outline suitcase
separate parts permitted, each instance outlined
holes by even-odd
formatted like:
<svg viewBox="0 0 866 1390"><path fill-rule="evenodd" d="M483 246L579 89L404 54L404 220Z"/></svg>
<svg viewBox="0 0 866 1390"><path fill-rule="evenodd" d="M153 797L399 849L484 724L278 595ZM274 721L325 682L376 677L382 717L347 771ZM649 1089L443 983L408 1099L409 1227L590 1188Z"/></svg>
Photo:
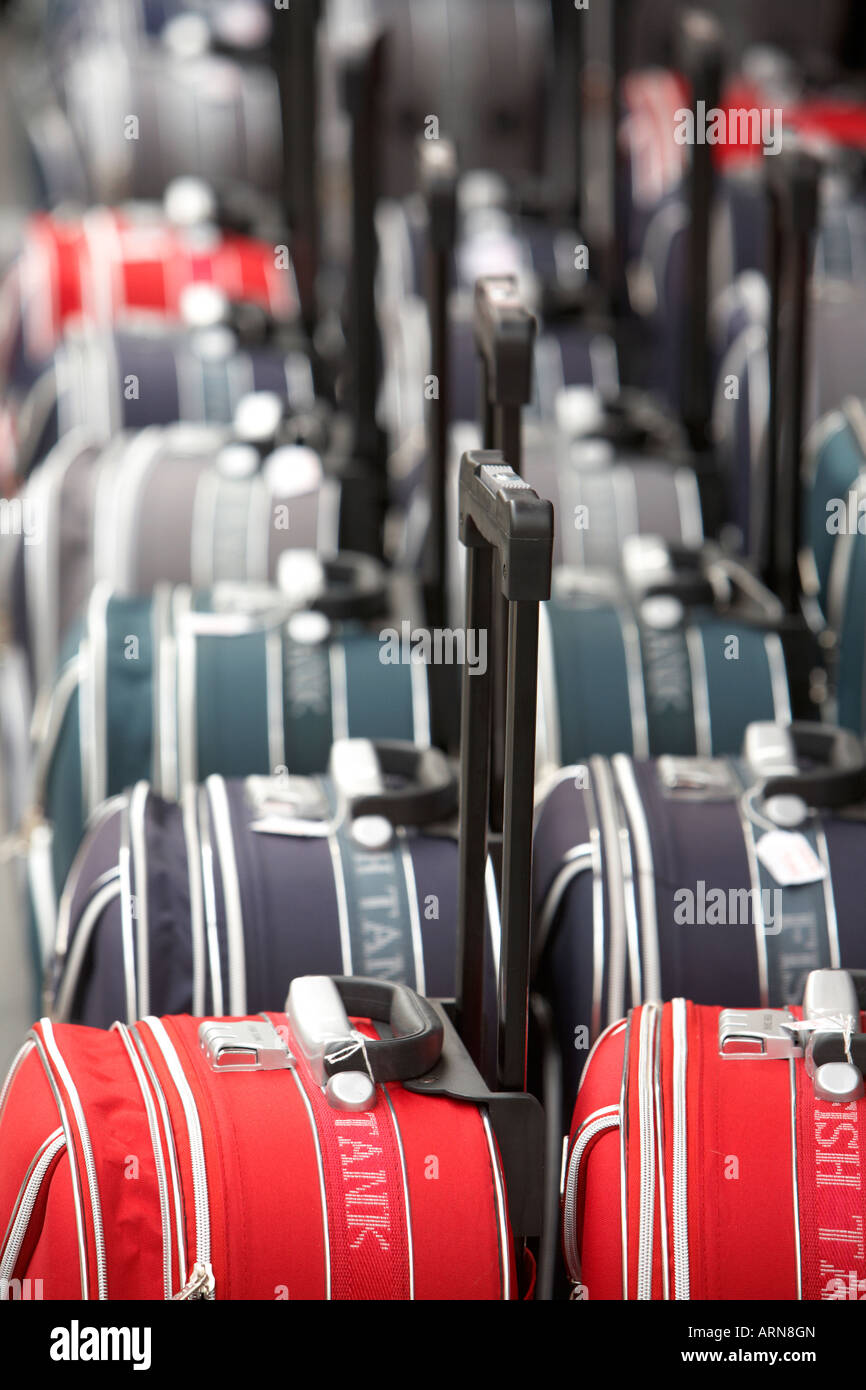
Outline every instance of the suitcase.
<svg viewBox="0 0 866 1390"><path fill-rule="evenodd" d="M5 280L0 297L0 370L7 385L19 399L45 368L67 325L79 319L105 329L132 313L146 310L163 318L179 319L182 293L193 282L215 283L232 301L251 301L269 311L280 323L298 319L297 289L291 264L273 246L243 235L219 231L211 222L216 206L210 191L196 181L177 180L168 188L164 207L139 203L118 209L92 208L82 216L36 214L29 222L22 251Z"/></svg>
<svg viewBox="0 0 866 1390"><path fill-rule="evenodd" d="M654 462L651 455L635 464L630 509L606 511L604 490L597 494L601 510L577 511L566 542L566 511L560 510L561 554L574 555L585 536L612 560L617 547L620 573L566 565L555 572L551 602L542 609L540 652L540 766L577 762L593 753L737 753L750 719L789 719L791 696L780 626L783 614L780 604L748 570L712 546L695 551L638 531L642 514L636 505L644 463ZM476 333L482 357L486 407L485 441L502 444L533 482L531 460L521 453L521 403L528 396L527 369L531 348L533 321L515 298L513 281L481 280L477 288ZM681 500L682 518L695 517L693 534L698 533L695 475L684 490L678 465L669 464L669 498ZM674 516L660 517L661 506L645 480L645 521L655 532L677 525ZM615 504L625 501L621 476ZM565 490L568 475L559 474L559 489Z"/></svg>
<svg viewBox="0 0 866 1390"><path fill-rule="evenodd" d="M801 1004L780 1009L700 1006L683 999L643 1005L605 1031L584 1072L568 1144L563 1210L563 1247L575 1297L591 1299L792 1300L862 1300L866 1267L859 1233L865 1216L860 1173L864 1157L864 1050L862 973L820 969L808 975Z"/></svg>
<svg viewBox="0 0 866 1390"><path fill-rule="evenodd" d="M312 416L285 421L275 393L242 396L233 425L227 428L174 424L119 434L104 447L85 431L73 430L53 449L28 482L21 496L22 516L39 527L39 543L19 540L10 593L14 636L30 660L36 689L42 689L56 674L59 651L71 627L84 610L93 583L105 582L120 596L147 596L160 582L187 583L201 590L223 582L275 583L283 554L292 549L334 555L341 541L341 482L338 469L322 458L321 420ZM309 426L309 443L304 438L304 418Z"/></svg>
<svg viewBox="0 0 866 1390"><path fill-rule="evenodd" d="M356 974L411 986L421 994L450 997L455 989L457 860L457 780L443 754L409 744L340 740L332 748L328 775L312 778L282 776L226 780L215 775L200 785L183 788L180 804L168 802L143 783L110 802L85 840L61 901L52 972L51 1012L55 1020L108 1028L118 1018L130 1023L149 1013L248 1014L282 1006L287 980L309 972ZM286 901L295 901L301 910L277 926ZM125 913L133 900L134 950ZM316 932L309 931L309 911L315 911ZM494 896L488 918L497 922Z"/></svg>
<svg viewBox="0 0 866 1390"><path fill-rule="evenodd" d="M732 998L752 1007L800 1000L808 969L853 964L861 951L860 866L866 832L864 758L857 740L849 733L816 724L750 725L741 756L729 758L663 757L646 762L620 754L611 759L595 758L553 774L539 793L534 856L534 905L537 984L552 1003L564 1062L566 1103L572 1105L587 1046L629 1009L645 1001L685 995L701 1006Z"/></svg>
<svg viewBox="0 0 866 1390"><path fill-rule="evenodd" d="M305 976L292 981L285 1011L248 1019L153 1017L106 1032L42 1020L29 1034L9 1073L0 1110L0 1211L9 1213L0 1261L3 1296L14 1279L39 1278L46 1298L509 1298L518 1293L525 1239L541 1232L544 1162L541 1108L524 1090L526 1065L533 700L537 606L550 579L551 509L521 484L499 455L485 454L466 459L460 504L466 543L471 546L467 610L479 626L489 627L495 575L509 608L503 881L496 1081L491 1089L473 1061L482 1023L476 988L484 955L483 883L488 844L487 791L491 752L489 676L464 681L457 1030L445 1008L404 987L360 977ZM293 1180L258 1200L262 1173L289 1162ZM120 1153L137 1155L137 1183L125 1183ZM432 1154L439 1181L428 1182Z"/></svg>
<svg viewBox="0 0 866 1390"><path fill-rule="evenodd" d="M230 302L217 292L203 297L198 285L181 297L180 311L186 322L183 329L148 316L113 331L88 328L70 329L24 400L7 413L8 427L1 438L12 437L13 453L0 461L4 475L27 476L46 456L57 440L74 428L84 428L105 443L120 430L181 421L229 424L241 397L252 391L271 391L283 397L292 413L312 410L315 394L311 362L294 334L282 333L265 318L256 326L239 324ZM205 313L209 321L196 323Z"/></svg>
<svg viewBox="0 0 866 1390"><path fill-rule="evenodd" d="M55 106L50 115L41 104L30 141L39 185L48 208L69 195L66 150L74 148L83 177L79 202L110 203L159 197L172 178L195 175L222 186L245 185L264 195L279 193L283 169L280 104L276 74L266 63L242 62L211 50L206 23L192 31L189 22L167 26L158 42L143 38L133 46L121 39L90 39L65 52L52 73Z"/></svg>
<svg viewBox="0 0 866 1390"><path fill-rule="evenodd" d="M230 778L273 773L284 766L297 775L326 770L331 743L338 737L399 738L429 745L431 716L427 670L400 628L388 629L388 597L383 572L371 559L348 555L326 562L296 551L282 588L226 584L200 595L183 586L161 586L151 598L116 598L104 583L93 590L80 631L71 634L64 663L50 695L42 699L35 723L36 759L34 799L49 824L38 833L30 864L34 901L52 903L61 888L88 819L102 801L145 778L162 794L176 800L183 786L217 773ZM49 907L39 933L45 950L50 948L54 928Z"/></svg>

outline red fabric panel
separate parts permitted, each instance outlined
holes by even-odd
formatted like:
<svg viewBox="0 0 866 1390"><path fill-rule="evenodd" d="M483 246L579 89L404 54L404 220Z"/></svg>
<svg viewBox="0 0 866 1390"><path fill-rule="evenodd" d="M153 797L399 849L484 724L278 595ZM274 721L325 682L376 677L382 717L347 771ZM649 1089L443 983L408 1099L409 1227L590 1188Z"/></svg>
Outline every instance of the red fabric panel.
<svg viewBox="0 0 866 1390"><path fill-rule="evenodd" d="M803 1298L834 1301L866 1299L866 1248L864 1182L866 1178L866 1099L840 1106L817 1098L803 1064L797 1068L797 1136L799 1201Z"/></svg>

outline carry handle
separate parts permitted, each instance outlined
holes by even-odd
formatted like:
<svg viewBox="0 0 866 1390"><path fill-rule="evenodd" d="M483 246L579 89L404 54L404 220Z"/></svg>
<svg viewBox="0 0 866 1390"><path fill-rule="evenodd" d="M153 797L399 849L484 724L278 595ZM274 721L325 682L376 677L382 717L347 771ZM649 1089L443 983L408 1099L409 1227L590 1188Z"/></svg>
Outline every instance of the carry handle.
<svg viewBox="0 0 866 1390"><path fill-rule="evenodd" d="M825 726L810 722L799 721L787 726L797 758L820 763L820 767L808 771L769 777L762 789L763 798L797 795L809 806L818 809L842 809L859 803L866 799L866 755L858 737L850 730Z"/></svg>
<svg viewBox="0 0 866 1390"><path fill-rule="evenodd" d="M791 615L799 612L801 586L799 571L802 506L802 443L805 423L806 341L809 328L809 282L813 238L817 227L820 164L814 155L799 148L785 150L771 161L768 176L771 204L771 317L771 423L775 424L774 453L775 468L770 487L770 531L768 561L770 583Z"/></svg>
<svg viewBox="0 0 866 1390"><path fill-rule="evenodd" d="M334 622L373 620L380 617L388 611L388 586L386 572L382 564L369 556L344 551L332 558L324 558L312 551L297 550L284 552L278 565L277 584L280 591L296 608L317 612Z"/></svg>
<svg viewBox="0 0 866 1390"><path fill-rule="evenodd" d="M458 912L458 1019L464 1042L480 1070L482 1048L485 897L493 742L492 696L495 682L505 689L505 736L500 908L501 936L497 1008L497 1085L504 1090L525 1089L530 957L530 899L539 612L538 604L550 596L554 510L505 461L501 453L484 451L463 454L459 482L460 539L468 550L466 569L466 624L493 635L494 598L497 594L507 602L507 642L504 650L488 641L488 662L485 671L464 669L461 708L460 830Z"/></svg>
<svg viewBox="0 0 866 1390"><path fill-rule="evenodd" d="M419 186L426 206L427 230L425 289L431 340L431 370L438 384L438 398L432 395L427 404L429 523L424 568L425 595L428 620L432 626L443 626L446 620L448 435L451 423L451 362L448 305L456 235L458 164L455 145L448 139L428 140L422 137L417 144Z"/></svg>
<svg viewBox="0 0 866 1390"><path fill-rule="evenodd" d="M475 342L481 365L483 443L486 449L497 449L503 452L514 470L519 473L522 467L521 410L532 400L534 347L537 330L536 320L521 300L516 278L512 276L479 277L475 285L473 322Z"/></svg>
<svg viewBox="0 0 866 1390"><path fill-rule="evenodd" d="M338 789L344 793L351 817L381 816L394 826L424 826L452 820L458 810L458 781L453 762L437 748L422 749L407 741L347 739L335 742L331 757L331 771ZM400 779L399 788L385 785L388 778Z"/></svg>
<svg viewBox="0 0 866 1390"><path fill-rule="evenodd" d="M707 142L696 142L693 147L687 187L690 217L688 225L686 279L688 297L684 338L682 415L692 448L700 453L709 447L713 392L712 371L708 339L710 234L714 183L712 149ZM724 42L723 29L712 16L700 10L686 10L681 14L676 40L678 64L690 83L692 103L697 111L699 101L707 111L717 107L720 100Z"/></svg>
<svg viewBox="0 0 866 1390"><path fill-rule="evenodd" d="M297 1039L320 1084L341 1072L366 1072L375 1084L413 1079L424 1075L440 1060L444 1031L440 1017L427 1001L408 986L365 977L325 976L297 977L291 984L285 1010ZM350 1016L387 1023L394 1037L360 1041L350 1022Z"/></svg>

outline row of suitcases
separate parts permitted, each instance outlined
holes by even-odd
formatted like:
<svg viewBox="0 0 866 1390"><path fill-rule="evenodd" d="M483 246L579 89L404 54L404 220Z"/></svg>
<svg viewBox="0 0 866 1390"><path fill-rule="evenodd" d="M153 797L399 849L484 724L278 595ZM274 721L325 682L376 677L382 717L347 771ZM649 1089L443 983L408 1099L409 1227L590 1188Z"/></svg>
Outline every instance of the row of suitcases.
<svg viewBox="0 0 866 1390"><path fill-rule="evenodd" d="M27 863L34 937L50 1010L18 1051L0 1098L1 1289L7 1297L29 1280L50 1298L507 1298L561 1291L557 1243L574 1296L596 1298L851 1297L863 1276L859 1230L863 1044L858 845L866 787L866 757L856 733L791 718L816 702L807 625L726 548L704 545L693 417L681 429L649 401L576 392L610 340L570 312L579 373L556 393L557 447L539 401L535 318L515 278L471 274L470 354L480 361L481 430L451 429L449 307L456 166L441 140L421 160L430 218L429 364L440 393L428 413L428 611L414 628L405 577L344 546L375 478L346 447L309 364L289 258L271 293L272 249L244 241L250 280L209 268L223 295L158 291L189 327L160 346L172 372L136 395L150 339L60 335L61 318L102 302L99 280L117 254L122 297L135 304L136 266L177 265L176 233L97 213L62 270L65 227L41 222L7 283L9 454L21 469L22 415L30 433L9 602L19 661L43 689L61 657L60 675L39 706ZM772 310L806 317L802 252L813 237L816 166L801 156L784 162L779 200L786 283ZM804 351L801 321L784 368L768 353L772 401L786 425L768 473L776 492L797 459ZM170 188L166 208L194 265L227 249L190 183ZM454 746L456 673L462 664L460 776L433 745ZM716 38L702 21L684 37L708 72ZM293 1182L265 1192L257 1175L290 1153ZM378 284L382 341L407 305ZM581 520L607 563L571 549ZM29 351L37 327L60 352ZM448 602L465 586L465 602L448 630ZM749 1231L755 1258L742 1270L743 1231ZM62 267L43 307L48 265ZM47 233L50 254L25 264ZM27 518L45 534L28 548ZM476 247L470 266L495 270Z"/></svg>

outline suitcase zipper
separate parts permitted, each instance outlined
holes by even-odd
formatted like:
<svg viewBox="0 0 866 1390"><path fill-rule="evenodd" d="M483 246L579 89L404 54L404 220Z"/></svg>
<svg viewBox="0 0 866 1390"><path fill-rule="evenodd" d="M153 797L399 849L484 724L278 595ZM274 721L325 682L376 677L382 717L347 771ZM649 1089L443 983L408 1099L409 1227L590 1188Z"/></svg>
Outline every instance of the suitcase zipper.
<svg viewBox="0 0 866 1390"><path fill-rule="evenodd" d="M163 1291L165 1300L171 1300L171 1271L172 1261L171 1238L171 1220L165 1159L160 1138L156 1112L143 1067L128 1028L119 1022L113 1026L120 1036L136 1077L144 1104L154 1156L160 1207L161 1228L163 1247Z"/></svg>
<svg viewBox="0 0 866 1390"><path fill-rule="evenodd" d="M185 1287L173 1297L175 1301L191 1299L213 1299L215 1295L215 1283L211 1260L211 1240L208 1185L203 1136L197 1106L177 1052L161 1020L151 1016L145 1020L169 1070L184 1111L190 1148L196 1233L196 1260Z"/></svg>
<svg viewBox="0 0 866 1390"><path fill-rule="evenodd" d="M0 1301L8 1298L7 1287L14 1274L15 1268L44 1179L56 1156L66 1145L66 1139L61 1126L41 1146L34 1158L26 1175L0 1256Z"/></svg>
<svg viewBox="0 0 866 1390"><path fill-rule="evenodd" d="M673 1154L672 1199L674 1269L674 1300L689 1300L690 1292L688 1233L686 1075L687 1053L687 1008L685 999L675 999L672 1003L673 1057Z"/></svg>
<svg viewBox="0 0 866 1390"><path fill-rule="evenodd" d="M655 1099L653 1081L653 1065L654 1043L658 1012L658 1006L649 1004L643 1006L641 1013L639 1049L638 1092L640 1159L639 1238L636 1298L642 1301L650 1300L652 1296L656 1175Z"/></svg>
<svg viewBox="0 0 866 1390"><path fill-rule="evenodd" d="M574 1285L580 1283L580 1262L577 1231L577 1201L581 1162L590 1143L599 1135L609 1129L618 1128L620 1124L619 1106L615 1105L601 1110L588 1117L579 1131L570 1156L566 1181L563 1211L563 1234L564 1252L568 1275Z"/></svg>
<svg viewBox="0 0 866 1390"><path fill-rule="evenodd" d="M100 1301L108 1299L106 1246L95 1157L80 1098L68 1067L57 1045L51 1021L43 1018L40 1023L44 1048L43 1063L54 1090L56 1086L56 1080L51 1069L52 1064L68 1095L84 1158L85 1177L91 1212L96 1259L97 1297ZM58 1091L54 1092L59 1108L62 1104Z"/></svg>

